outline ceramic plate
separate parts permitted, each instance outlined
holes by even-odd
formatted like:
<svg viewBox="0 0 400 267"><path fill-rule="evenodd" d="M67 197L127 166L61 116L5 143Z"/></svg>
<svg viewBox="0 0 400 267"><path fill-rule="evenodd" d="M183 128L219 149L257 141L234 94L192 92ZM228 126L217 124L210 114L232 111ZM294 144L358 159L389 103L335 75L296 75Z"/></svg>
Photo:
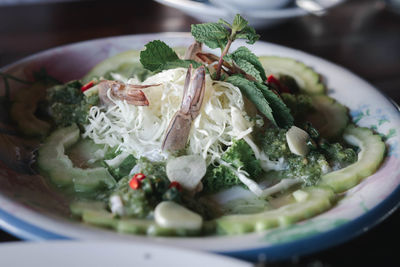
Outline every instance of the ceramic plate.
<svg viewBox="0 0 400 267"><path fill-rule="evenodd" d="M166 266L187 266L189 262L191 267L215 266L224 267L249 267L254 266L247 262L213 254L178 248L169 248L158 246L124 242L88 242L66 241L52 241L39 243L25 242L18 242L3 244L0 245L0 260L3 266L56 267L86 267L90 266L103 267L117 266L119 267L138 266L143 267Z"/></svg>
<svg viewBox="0 0 400 267"><path fill-rule="evenodd" d="M308 15L307 11L304 10L291 4L280 9L239 10L227 4L223 5L224 2L216 0L205 1L179 0L154 0L167 6L175 8L197 19L202 22L216 22L220 17L228 21L232 21L236 13L239 13L248 20L253 27L260 28L264 28L278 24L288 19ZM329 9L345 1L346 0L320 0L322 4ZM217 4L215 5L211 4L210 2Z"/></svg>
<svg viewBox="0 0 400 267"><path fill-rule="evenodd" d="M270 259L280 259L320 250L349 239L363 232L387 216L400 200L400 177L399 140L400 118L399 113L392 103L369 84L345 69L317 57L295 50L263 42L257 42L251 48L257 55L274 55L292 57L305 63L323 75L329 89L329 94L350 108L350 113L357 125L370 127L382 134L386 139L388 153L380 169L357 186L345 193L343 198L330 210L318 216L285 228L274 229L260 233L254 233L238 236L203 237L191 238L159 238L119 234L114 232L93 227L70 220L67 215L68 207L63 199L47 187L40 176L29 173L27 166L31 154L24 152L35 145L34 141L22 139L11 125L7 112L6 91L0 86L0 95L3 102L0 107L0 226L14 235L30 240L60 239L99 240L117 241L122 240L146 244L156 244L210 251L247 259L255 259L260 256ZM142 49L147 42L160 38L172 46L187 46L193 41L189 34L173 33L169 34L150 34L100 39L65 46L49 50L32 56L2 69L2 71L28 80L32 72L43 67L53 76L63 81L80 78L97 63L108 57L129 49ZM11 97L24 85L16 82L11 82Z"/></svg>

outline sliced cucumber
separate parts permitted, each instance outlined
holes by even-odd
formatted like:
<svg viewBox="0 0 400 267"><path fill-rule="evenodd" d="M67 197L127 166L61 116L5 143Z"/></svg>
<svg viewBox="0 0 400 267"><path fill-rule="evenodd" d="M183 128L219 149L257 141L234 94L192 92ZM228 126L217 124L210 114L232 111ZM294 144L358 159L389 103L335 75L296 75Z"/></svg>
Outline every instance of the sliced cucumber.
<svg viewBox="0 0 400 267"><path fill-rule="evenodd" d="M316 187L310 187L303 190L308 194L307 199L301 202L295 202L276 209L254 214L242 215L229 215L216 219L217 231L222 234L234 235L235 234L242 234L247 232L260 231L279 226L286 226L314 216L328 209L333 205L334 197L335 196L333 192L330 188Z"/></svg>
<svg viewBox="0 0 400 267"><path fill-rule="evenodd" d="M312 68L302 63L291 58L287 58L274 56L260 56L259 59L263 66L265 70L267 75L273 74L279 76L279 74L283 74L292 76L296 81L300 87L303 93L312 94L324 94L326 90L325 85L321 82L321 78L319 74L315 72Z"/></svg>
<svg viewBox="0 0 400 267"><path fill-rule="evenodd" d="M10 113L12 118L17 124L18 128L24 135L31 136L45 136L49 131L51 127L49 123L40 119L36 117L35 112L36 112L38 103L45 98L46 91L45 90L45 85L42 83L35 83L29 88L24 89L19 92L14 101L11 107Z"/></svg>
<svg viewBox="0 0 400 267"><path fill-rule="evenodd" d="M374 134L369 128L360 128L350 124L345 130L343 136L346 142L354 146L358 146L360 149L357 162L354 163L345 168L327 174L322 177L320 184L329 186L336 192L342 192L347 190L358 184L363 179L374 173L380 165L384 157L385 151L385 145L380 136Z"/></svg>
<svg viewBox="0 0 400 267"><path fill-rule="evenodd" d="M76 168L76 166L71 174L74 174L73 179L73 183L75 192L83 192L81 193L90 192L94 192L98 190L96 189L103 188L109 188L113 187L116 183L113 177L106 168L102 167L90 168L86 169Z"/></svg>
<svg viewBox="0 0 400 267"><path fill-rule="evenodd" d="M155 222L153 220L135 219L121 219L120 221L119 219L116 229L117 231L122 233L137 234L141 234L146 235L150 227L151 228L155 228L156 226ZM169 233L165 235L172 235Z"/></svg>
<svg viewBox="0 0 400 267"><path fill-rule="evenodd" d="M121 233L142 234L153 236L180 236L178 235L186 236L198 234L201 232L199 231L191 231L183 229L164 228L155 223L153 220L139 219L120 219L118 223L116 230Z"/></svg>
<svg viewBox="0 0 400 267"><path fill-rule="evenodd" d="M328 96L324 95L312 96L312 104L316 111L311 113L307 116L307 120L311 122L314 127L318 130L321 136L329 140L335 139L341 136L349 121L348 109L334 99Z"/></svg>
<svg viewBox="0 0 400 267"><path fill-rule="evenodd" d="M162 227L157 224L152 220L140 219L119 219L116 228L117 231L122 233L139 234L143 234L151 236L191 236L198 235L202 232L199 230L177 229L173 228L168 228Z"/></svg>
<svg viewBox="0 0 400 267"><path fill-rule="evenodd" d="M133 65L140 65L139 57L140 55L140 51L134 50L130 50L118 54L107 59L106 59L98 64L82 78L82 82L85 83L90 82L94 78L103 77L105 74L115 70L124 65L128 64Z"/></svg>
<svg viewBox="0 0 400 267"><path fill-rule="evenodd" d="M156 224L154 220L144 219L120 218L106 210L105 203L101 202L94 202L78 201L70 204L71 213L76 216L81 217L82 221L96 226L108 228L112 228L121 233L138 234L154 236L188 236L199 235L201 231L199 230L176 229L172 228L165 228Z"/></svg>
<svg viewBox="0 0 400 267"><path fill-rule="evenodd" d="M97 226L109 228L115 228L118 223L118 219L115 216L115 215L105 210L84 210L82 214L82 219L84 222L92 224Z"/></svg>
<svg viewBox="0 0 400 267"><path fill-rule="evenodd" d="M123 52L104 60L98 64L82 78L82 82L85 83L90 82L93 78L103 77L108 73L113 72L118 73L124 76L129 76L133 73L145 70L140 62L140 51L136 50L129 50L124 52ZM180 55L184 54L185 48L181 47L178 47L173 49Z"/></svg>
<svg viewBox="0 0 400 267"><path fill-rule="evenodd" d="M93 210L105 210L106 208L106 204L105 202L97 201L85 201L79 200L81 201L75 201L70 204L70 210L72 214L72 215L76 216L81 217L84 211Z"/></svg>
<svg viewBox="0 0 400 267"><path fill-rule="evenodd" d="M76 192L93 192L100 188L106 187L110 188L115 185L116 182L107 169L102 167L83 169L75 167L69 157L65 154L65 150L77 142L79 138L79 130L76 124L74 124L68 127L59 129L54 132L46 139L44 144L39 148L37 164L40 169L49 176L50 180L56 185L61 187L66 186L73 186Z"/></svg>
<svg viewBox="0 0 400 267"><path fill-rule="evenodd" d="M76 143L66 150L66 153L73 163L74 166L81 168L86 168L101 167L105 152L103 150L104 146L100 145L94 143L91 139L85 138L86 139L81 139Z"/></svg>

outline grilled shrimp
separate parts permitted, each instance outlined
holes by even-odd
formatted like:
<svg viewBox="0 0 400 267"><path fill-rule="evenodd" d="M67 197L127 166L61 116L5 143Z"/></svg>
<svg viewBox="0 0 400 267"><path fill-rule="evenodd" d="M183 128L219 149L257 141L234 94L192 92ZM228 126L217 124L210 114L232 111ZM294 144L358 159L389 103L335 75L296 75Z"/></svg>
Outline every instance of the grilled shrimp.
<svg viewBox="0 0 400 267"><path fill-rule="evenodd" d="M160 84L146 85L138 85L126 84L118 81L104 80L97 85L99 88L99 98L102 104L109 105L114 105L113 101L108 97L107 93L110 88L110 93L112 97L121 100L126 100L130 104L138 106L148 106L149 102L145 95L141 89L142 89L154 86L158 86Z"/></svg>
<svg viewBox="0 0 400 267"><path fill-rule="evenodd" d="M197 57L197 53L201 53L202 49L202 43L195 41L193 44L188 47L185 53L184 58L186 60L194 60L199 61Z"/></svg>
<svg viewBox="0 0 400 267"><path fill-rule="evenodd" d="M183 149L186 145L190 131L192 122L199 114L203 100L205 91L205 70L204 66L197 68L192 75L192 66L191 64L187 72L182 100L180 108L174 115L166 131L165 138L162 145L162 150L175 151Z"/></svg>

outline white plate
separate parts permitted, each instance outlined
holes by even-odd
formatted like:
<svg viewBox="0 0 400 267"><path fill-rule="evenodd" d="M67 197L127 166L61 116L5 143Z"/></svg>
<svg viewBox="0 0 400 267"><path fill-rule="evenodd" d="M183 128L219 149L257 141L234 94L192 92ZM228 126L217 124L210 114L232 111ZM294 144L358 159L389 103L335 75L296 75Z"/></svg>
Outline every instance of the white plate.
<svg viewBox="0 0 400 267"><path fill-rule="evenodd" d="M235 14L239 13L249 21L250 25L256 28L264 28L275 25L291 18L293 18L308 15L306 11L298 7L290 5L288 7L280 9L262 9L247 11L249 10L238 10L234 8L223 8L211 4L207 1L201 2L189 0L155 0L155 1L170 7L178 9L202 22L217 22L220 17L228 21L232 21ZM324 0L323 3L328 9L346 1L344 0L337 0L333 1L329 0ZM212 0L213 2L218 3L218 0Z"/></svg>
<svg viewBox="0 0 400 267"><path fill-rule="evenodd" d="M387 215L398 205L400 199L399 140L400 118L398 110L387 99L368 83L343 68L317 57L295 50L263 42L258 42L249 48L259 55L277 55L295 58L307 64L323 75L329 89L329 94L350 108L350 114L358 125L372 127L387 137L388 154L381 168L373 175L346 193L343 198L330 210L316 217L289 227L238 236L227 236L180 238L150 237L118 234L112 231L93 227L70 220L66 215L68 208L62 200L42 183L40 177L27 174L21 161L13 161L14 157L20 159L23 155L20 150L16 151L13 144L27 141L19 139L12 127L3 122L5 111L0 110L0 226L13 234L29 240L66 239L114 241L123 240L143 244L155 244L217 252L242 258L255 259L261 254L269 259L280 259L320 250L349 239L363 232ZM29 78L33 70L45 67L51 75L64 81L80 78L98 62L117 53L130 49L142 49L147 42L160 38L172 46L188 46L193 40L189 34L177 33L169 34L148 34L108 38L78 43L49 50L32 56L1 69L21 78ZM10 139L8 150L1 141ZM15 92L21 84L11 83ZM4 88L0 86L0 96L4 94ZM245 43L238 42L234 48Z"/></svg>
<svg viewBox="0 0 400 267"><path fill-rule="evenodd" d="M196 267L212 266L227 267L249 267L254 265L249 263L235 259L210 253L198 252L186 249L182 249L134 243L120 242L88 242L66 241L53 241L36 243L28 242L16 242L4 244L0 244L0 262L1 266L36 267L88 267L92 266L101 267L130 267L134 266L141 267L169 266Z"/></svg>

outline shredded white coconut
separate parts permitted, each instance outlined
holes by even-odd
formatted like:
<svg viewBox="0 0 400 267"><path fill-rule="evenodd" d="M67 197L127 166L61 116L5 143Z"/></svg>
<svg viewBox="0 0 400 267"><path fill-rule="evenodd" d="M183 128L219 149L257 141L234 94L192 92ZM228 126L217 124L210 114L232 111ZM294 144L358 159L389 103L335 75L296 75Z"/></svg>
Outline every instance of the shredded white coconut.
<svg viewBox="0 0 400 267"><path fill-rule="evenodd" d="M113 99L109 92L108 96L116 105L103 107L93 106L89 113L89 122L85 127L84 137L89 137L97 144L102 144L112 147L117 146L119 150L132 154L136 157L144 156L153 161L165 160L169 155L162 151L161 147L165 132L173 116L180 107L187 69L182 68L164 71L148 78L141 84L162 84L157 86L142 89L149 101L149 106L133 106L123 100ZM206 75L205 93L200 115L194 120L188 140L187 154L199 154L210 163L221 157L223 150L221 144L229 146L233 137L239 137L233 130L231 110L233 106L244 113L244 101L240 89L229 83L211 80L210 75ZM240 136L247 135L252 132L253 123L247 122L247 129L242 129ZM136 79L129 79L128 83L139 83Z"/></svg>
<svg viewBox="0 0 400 267"><path fill-rule="evenodd" d="M243 184L247 186L252 193L259 197L262 196L263 191L259 185L253 180L249 178L248 179L249 175L246 171L240 169L238 170L232 166L228 163L222 160L219 160L219 163L222 165L227 167L231 169Z"/></svg>

